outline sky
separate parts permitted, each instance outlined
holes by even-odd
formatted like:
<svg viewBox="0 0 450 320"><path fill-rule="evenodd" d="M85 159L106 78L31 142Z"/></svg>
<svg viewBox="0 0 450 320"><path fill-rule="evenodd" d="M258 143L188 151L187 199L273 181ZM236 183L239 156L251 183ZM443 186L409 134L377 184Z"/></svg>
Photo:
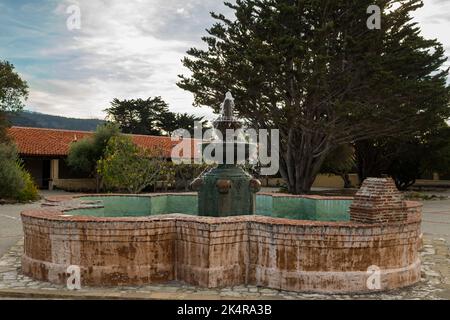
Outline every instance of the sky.
<svg viewBox="0 0 450 320"><path fill-rule="evenodd" d="M57 115L84 118L105 118L104 110L114 98L127 99L160 96L168 102L172 111L191 113L211 119L215 117L210 108L196 108L192 107L193 95L175 86L180 74L189 75L189 70L183 67L181 60L190 47L204 47L201 37L206 35L205 29L214 23L208 12L212 11L230 14L221 0L33 0L0 0L0 59L12 62L23 79L28 82L30 89L29 98L26 103L28 110ZM444 46L450 58L450 0L424 0L425 5L415 16L427 38L437 38ZM80 28L71 28L73 20L73 4L80 10Z"/></svg>

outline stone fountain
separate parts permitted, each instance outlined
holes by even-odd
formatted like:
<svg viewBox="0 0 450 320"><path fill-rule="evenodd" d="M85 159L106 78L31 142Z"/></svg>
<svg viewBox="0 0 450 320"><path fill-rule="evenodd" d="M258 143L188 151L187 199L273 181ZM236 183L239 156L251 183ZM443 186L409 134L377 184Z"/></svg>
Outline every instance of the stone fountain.
<svg viewBox="0 0 450 320"><path fill-rule="evenodd" d="M198 191L198 214L201 216L211 216L218 217L242 215L251 215L255 214L256 193L260 190L261 186L260 181L254 178L242 169L238 163L242 163L249 158L251 144L245 141L243 137L238 134L229 134L232 132L237 133L242 127L242 123L234 115L234 100L230 92L228 92L222 105L221 114L217 120L213 123L217 136L210 141L203 143L203 150L212 147L213 151L211 154L220 162L216 167L203 174L192 182L191 187L193 190ZM221 154L217 154L218 149Z"/></svg>
<svg viewBox="0 0 450 320"><path fill-rule="evenodd" d="M247 160L252 145L243 139L227 136L228 129L238 129L243 125L233 115L234 102L231 94L227 94L219 118L213 123L219 137L203 144L204 149L220 152L220 147L235 151L209 155L218 162L217 166L195 180L191 186L199 193L161 193L130 195L119 194L58 196L48 198L48 203L41 208L22 212L24 235L24 250L21 267L22 273L34 279L67 285L70 267L79 266L81 285L102 286L146 285L179 281L204 288L218 288L250 285L297 292L360 293L396 289L417 283L421 278L420 250L421 246L421 202L403 201L392 179L367 178L355 197L328 197L313 195L295 195L276 193L256 193L260 188L260 182L253 178L240 167L240 158L234 156L240 148Z"/></svg>

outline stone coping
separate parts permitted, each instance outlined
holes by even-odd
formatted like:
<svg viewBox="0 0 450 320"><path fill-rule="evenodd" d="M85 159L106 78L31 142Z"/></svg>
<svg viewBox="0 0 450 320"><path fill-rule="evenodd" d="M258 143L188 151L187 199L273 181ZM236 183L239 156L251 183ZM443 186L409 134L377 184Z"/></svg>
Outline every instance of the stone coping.
<svg viewBox="0 0 450 320"><path fill-rule="evenodd" d="M152 193L132 194L114 193L92 194L77 194L69 195L49 196L44 199L47 201L52 202L56 202L67 201L72 200L76 198L89 197L110 197L114 196L135 197L147 197L170 196L188 196L197 195L197 192L185 192L181 193ZM355 197L347 196L332 196L310 195L295 195L283 193L258 192L257 195L268 196L275 198L300 198L316 200L353 200Z"/></svg>
<svg viewBox="0 0 450 320"><path fill-rule="evenodd" d="M78 198L89 197L111 197L115 196L132 197L147 197L170 196L194 196L198 194L195 192L184 192L182 193L154 193L132 194L111 193L99 194L81 194L67 195L51 196L45 197L45 200L49 202L60 202L73 200ZM277 193L261 192L256 195L269 196L276 198L300 198L316 200L353 200L355 197L345 196L332 196L310 195L296 195L281 193ZM422 206L422 202L406 200L402 202L404 202L407 207L417 207Z"/></svg>
<svg viewBox="0 0 450 320"><path fill-rule="evenodd" d="M112 196L153 197L171 195L175 196L196 195L196 193L163 193L141 194L132 195L128 194L114 194L83 194L46 197L46 200L55 204L61 202L61 206L48 207L44 209L40 209L26 210L21 213L22 217L31 217L46 220L72 222L132 222L161 221L174 220L190 222L199 222L212 225L217 224L230 224L242 222L257 222L267 224L278 225L330 227L361 228L373 228L377 226L383 226L388 223L373 223L369 224L351 221L325 221L303 220L297 220L285 218L261 216L262 215L219 217L207 217L182 214L177 213L135 217L99 217L79 215L70 215L70 211L84 209L88 209L103 206L93 206L85 207L80 204L73 206L67 206L67 202L85 197L105 197ZM293 195L281 194L281 197L296 197L303 198L307 197L311 199L322 200L342 200L342 198L348 199L350 197L332 197ZM407 209L422 208L422 203L414 201L403 201L404 204ZM420 222L420 217L415 217L411 215L407 222L389 223L390 225L395 224L408 224ZM280 194L266 193L260 193L260 194L278 197Z"/></svg>

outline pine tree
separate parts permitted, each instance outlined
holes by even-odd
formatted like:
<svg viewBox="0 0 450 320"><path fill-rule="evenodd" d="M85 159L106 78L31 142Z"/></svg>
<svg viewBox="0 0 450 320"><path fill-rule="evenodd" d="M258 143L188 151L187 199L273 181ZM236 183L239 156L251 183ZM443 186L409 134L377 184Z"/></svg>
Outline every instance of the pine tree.
<svg viewBox="0 0 450 320"><path fill-rule="evenodd" d="M206 50L191 48L182 63L193 73L189 76L180 76L179 87L194 93L196 106L212 106L217 111L226 91L231 90L237 101L236 112L255 128L280 129L280 171L292 193L304 193L309 191L326 156L337 146L375 137L390 136L416 130L416 123L440 120L449 116L449 89L446 85L447 70L441 69L446 60L443 47L438 41L424 39L420 34L420 27L412 21L411 14L422 6L421 0L237 0L235 4L225 3L233 12L236 18L230 19L221 14L211 13L216 22L208 31L208 35L202 38L207 46ZM374 4L382 8L381 29L370 30L367 26L367 8Z"/></svg>

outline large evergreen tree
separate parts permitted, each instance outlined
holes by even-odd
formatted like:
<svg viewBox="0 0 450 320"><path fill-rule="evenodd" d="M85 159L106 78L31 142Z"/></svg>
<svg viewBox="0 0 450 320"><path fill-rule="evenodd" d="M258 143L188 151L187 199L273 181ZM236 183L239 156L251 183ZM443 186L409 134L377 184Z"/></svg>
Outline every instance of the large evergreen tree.
<svg viewBox="0 0 450 320"><path fill-rule="evenodd" d="M325 158L336 146L374 137L391 136L416 130L416 124L448 117L449 89L446 85L447 70L442 69L445 59L443 46L435 40L423 39L419 26L412 22L411 14L423 5L419 0L238 0L235 4L225 3L234 13L236 19L229 19L221 14L211 13L216 22L208 31L209 35L203 38L208 49L191 48L183 63L192 72L192 76L181 76L179 87L194 93L196 106L211 106L218 110L225 91L231 90L237 101L236 111L255 128L275 128L280 130L280 170L292 193L308 192ZM382 9L381 29L369 30L367 8L375 3Z"/></svg>
<svg viewBox="0 0 450 320"><path fill-rule="evenodd" d="M185 113L174 113L169 110L169 106L160 96L144 100L138 99L123 100L115 99L111 102L111 106L105 110L108 115L108 119L119 125L122 132L132 134L155 135L159 136L164 135L169 135L177 129L185 129L193 133L195 121L201 122L204 128L207 122L203 120L203 117L199 117Z"/></svg>
<svg viewBox="0 0 450 320"><path fill-rule="evenodd" d="M23 101L28 97L28 85L15 71L13 65L7 61L0 60L0 143L8 140L6 129L9 124L6 116L6 112L16 112L22 110L24 105Z"/></svg>
<svg viewBox="0 0 450 320"><path fill-rule="evenodd" d="M207 128L207 121L203 117L199 117L194 115L192 115L185 113L180 113L168 112L163 114L161 118L161 128L167 135L171 135L175 130L180 129L184 129L188 131L193 135L194 133L195 125L194 127L195 122L200 122L203 128Z"/></svg>
<svg viewBox="0 0 450 320"><path fill-rule="evenodd" d="M104 110L108 113L108 118L113 122L119 124L122 133L150 135L161 135L161 115L169 112L168 105L160 96L144 100L138 99L123 100L115 99L111 102L111 106Z"/></svg>

